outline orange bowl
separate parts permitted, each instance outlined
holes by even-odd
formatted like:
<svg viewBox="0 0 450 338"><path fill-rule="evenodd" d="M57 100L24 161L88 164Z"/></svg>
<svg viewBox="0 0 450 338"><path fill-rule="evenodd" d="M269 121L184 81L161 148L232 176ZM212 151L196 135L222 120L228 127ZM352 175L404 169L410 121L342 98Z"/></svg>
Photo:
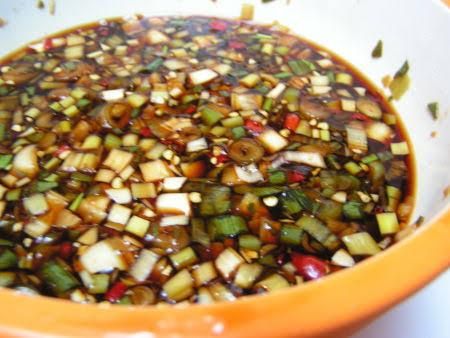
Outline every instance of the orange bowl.
<svg viewBox="0 0 450 338"><path fill-rule="evenodd" d="M268 295L248 297L234 302L180 307L147 307L83 305L50 298L25 296L6 290L0 290L0 329L6 336L97 336L120 337L146 337L180 335L198 337L218 335L233 337L298 336L306 337L329 336L347 336L393 305L414 292L431 280L450 265L448 238L450 238L450 210L434 221L432 225L424 227L415 234L396 245L389 250L359 264L357 268L341 271L317 281Z"/></svg>
<svg viewBox="0 0 450 338"><path fill-rule="evenodd" d="M398 106L403 116L416 150L419 177L417 211L431 220L412 235L381 254L361 262L357 267L337 272L320 280L304 284L267 295L245 297L234 302L209 305L144 307L91 305L83 305L56 299L26 296L10 290L0 289L0 336L98 336L119 337L190 336L197 337L218 335L231 336L271 336L348 336L390 307L412 294L450 266L450 214L449 203L442 199L442 190L449 182L450 157L448 151L450 122L448 118L438 125L422 117L424 107L432 98L448 105L448 64L450 29L447 10L442 4L435 2L411 3L406 0L395 2L380 0L376 2L317 0L306 0L287 6L279 1L266 5L258 4L256 9L257 19L267 22L276 18L302 34L334 50L355 64L367 66L363 71L373 78L378 78L395 69L405 57L412 58L413 87ZM107 16L117 16L131 11L150 15L173 14L198 14L228 16L237 16L240 5L231 2L191 1L166 0L162 3L148 0L112 2L106 6L102 0L91 0L88 11L76 2L57 2L57 17L46 16L36 9L18 4L0 11L10 23L0 30L0 54L47 33L73 25ZM389 54L375 65L370 64L370 49L379 37L385 39ZM429 138L430 128L436 128L444 136L435 140ZM415 24L418 19L427 21L427 28ZM442 67L430 68L430 61ZM347 45L349 35L353 43ZM36 29L29 30L31 22Z"/></svg>

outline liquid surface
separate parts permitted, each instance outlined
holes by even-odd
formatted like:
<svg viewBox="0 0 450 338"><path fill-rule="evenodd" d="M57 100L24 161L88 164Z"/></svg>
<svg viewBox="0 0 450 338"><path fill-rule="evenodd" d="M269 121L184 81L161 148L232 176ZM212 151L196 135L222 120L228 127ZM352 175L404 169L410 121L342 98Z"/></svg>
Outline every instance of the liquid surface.
<svg viewBox="0 0 450 338"><path fill-rule="evenodd" d="M203 303L235 299L244 295L268 292L321 278L380 252L408 234L406 223L412 210L410 151L397 117L376 91L338 58L278 29L207 17L170 17L108 22L81 28L32 44L1 64L0 86L0 285L24 292L64 298L83 303L106 302L141 305L184 302Z"/></svg>

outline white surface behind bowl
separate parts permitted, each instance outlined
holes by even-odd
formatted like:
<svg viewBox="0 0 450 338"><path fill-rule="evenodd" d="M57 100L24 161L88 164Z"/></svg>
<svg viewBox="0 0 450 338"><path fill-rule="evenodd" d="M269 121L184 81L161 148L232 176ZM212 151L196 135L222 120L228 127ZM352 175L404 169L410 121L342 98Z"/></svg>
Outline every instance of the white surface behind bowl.
<svg viewBox="0 0 450 338"><path fill-rule="evenodd" d="M411 88L396 106L406 125L415 149L418 171L418 198L415 216L422 215L428 220L450 203L443 198L443 189L450 184L450 120L449 116L450 104L449 86L450 72L449 58L450 52L450 11L439 1L379 0L375 1L361 0L334 1L330 0L292 0L288 7L285 0L278 0L262 6L260 0L246 1L257 5L255 20L263 22L277 20L290 27L297 33L330 49L348 60L378 85L382 76L394 73L407 58L410 64ZM214 2L207 0L166 0L162 1L142 0L126 0L56 1L56 13L53 17L45 10L36 9L35 1L26 0L4 1L0 2L0 16L9 23L0 30L0 56L30 41L62 29L106 17L129 15L140 13L146 15L197 14L235 17L239 16L241 1L221 0ZM414 297L420 300L411 306L419 311L432 311L429 299L442 299L441 304L448 306L444 309L448 314L450 299L449 293L434 285L441 285L445 281L450 282L450 272L431 287L432 293L425 289L425 296ZM409 312L410 306L408 302L399 309L406 309L403 315L393 310L391 319L384 317L375 323L386 328L390 325L411 325L412 320L419 326L418 318L412 319ZM432 101L438 101L441 108L441 119L433 122L425 106ZM384 41L384 56L378 60L373 60L369 54L379 38ZM373 332L383 332L381 327L371 326L357 337L374 337ZM448 321L441 323L445 334L449 334ZM402 324L397 319L407 315L408 321ZM437 137L433 139L430 135L432 131L437 131ZM429 337L440 337L435 330ZM403 332L404 336L413 337L404 331L396 331ZM392 337L384 330L384 337ZM413 264L413 259L405 264Z"/></svg>

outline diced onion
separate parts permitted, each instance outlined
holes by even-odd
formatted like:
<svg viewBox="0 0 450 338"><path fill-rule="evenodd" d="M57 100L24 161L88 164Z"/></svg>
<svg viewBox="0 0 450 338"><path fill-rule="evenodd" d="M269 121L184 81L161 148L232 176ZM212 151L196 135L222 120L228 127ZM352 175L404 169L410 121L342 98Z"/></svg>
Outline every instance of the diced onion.
<svg viewBox="0 0 450 338"><path fill-rule="evenodd" d="M169 178L165 178L163 182L163 190L166 191L176 191L180 190L184 183L186 182L187 178L185 177L167 177Z"/></svg>
<svg viewBox="0 0 450 338"><path fill-rule="evenodd" d="M218 75L217 73L210 69L206 68L189 73L189 77L191 81L194 85L198 85L209 82L216 78Z"/></svg>
<svg viewBox="0 0 450 338"><path fill-rule="evenodd" d="M116 268L120 270L126 270L127 265L122 255L122 253L126 248L123 243L119 238L113 238L101 241L91 246L81 254L80 261L83 266L89 273L106 272L111 271Z"/></svg>
<svg viewBox="0 0 450 338"><path fill-rule="evenodd" d="M289 143L286 138L285 138L279 134L279 133L272 129L266 129L266 130L259 135L258 134L258 139L262 144L270 153L274 153L282 149L288 145Z"/></svg>
<svg viewBox="0 0 450 338"><path fill-rule="evenodd" d="M386 124L382 122L372 122L366 129L367 134L368 138L370 138L378 141L383 143L388 141L392 138L393 134L393 132L391 128Z"/></svg>
<svg viewBox="0 0 450 338"><path fill-rule="evenodd" d="M130 275L136 280L140 282L145 281L152 271L155 265L159 258L159 255L150 250L144 249L140 252L139 256L133 265L130 270Z"/></svg>
<svg viewBox="0 0 450 338"><path fill-rule="evenodd" d="M186 151L189 152L195 152L203 150L208 148L208 145L206 139L204 137L188 142L186 146Z"/></svg>
<svg viewBox="0 0 450 338"><path fill-rule="evenodd" d="M350 267L354 265L355 264L355 260L353 258L347 251L343 249L340 249L334 253L331 260L333 264L344 267Z"/></svg>
<svg viewBox="0 0 450 338"><path fill-rule="evenodd" d="M313 152L291 151L286 151L281 155L286 161L291 162L306 164L314 167L325 168L326 168L326 164L324 160L323 155L317 152Z"/></svg>
<svg viewBox="0 0 450 338"><path fill-rule="evenodd" d="M39 169L37 155L36 145L28 145L19 151L15 156L13 162L13 169L17 170L20 173L29 177L34 177L38 173Z"/></svg>
<svg viewBox="0 0 450 338"><path fill-rule="evenodd" d="M346 126L347 138L347 142L350 150L359 152L364 153L368 151L367 137L366 133L361 123L354 122Z"/></svg>
<svg viewBox="0 0 450 338"><path fill-rule="evenodd" d="M235 166L235 170L238 177L243 181L249 183L255 183L264 179L262 174L254 164L251 164L247 166Z"/></svg>
<svg viewBox="0 0 450 338"><path fill-rule="evenodd" d="M181 225L188 225L189 223L189 217L184 215L178 215L174 216L165 216L161 218L160 222L160 226L162 227L166 226Z"/></svg>
<svg viewBox="0 0 450 338"><path fill-rule="evenodd" d="M160 194L157 198L156 202L156 206L158 213L163 214L175 214L189 216L191 215L191 207L189 199L188 193L167 193L165 194Z"/></svg>

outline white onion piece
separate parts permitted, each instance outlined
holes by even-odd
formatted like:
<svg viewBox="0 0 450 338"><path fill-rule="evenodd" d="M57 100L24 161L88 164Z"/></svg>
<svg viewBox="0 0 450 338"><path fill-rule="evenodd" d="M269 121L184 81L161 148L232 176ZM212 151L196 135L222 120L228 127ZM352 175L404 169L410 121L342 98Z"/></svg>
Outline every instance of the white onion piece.
<svg viewBox="0 0 450 338"><path fill-rule="evenodd" d="M165 61L164 62L164 66L168 68L170 70L174 70L172 71L183 69L188 67L188 64L178 59L169 59Z"/></svg>
<svg viewBox="0 0 450 338"><path fill-rule="evenodd" d="M181 215L178 215L174 216L166 216L161 218L160 222L160 226L165 226L184 225L188 225L189 223L189 217L187 216Z"/></svg>
<svg viewBox="0 0 450 338"><path fill-rule="evenodd" d="M164 179L163 184L163 190L166 191L176 191L180 190L184 183L186 182L187 178L185 177L168 177Z"/></svg>
<svg viewBox="0 0 450 338"><path fill-rule="evenodd" d="M271 168L277 168L287 163L288 163L287 159L283 156L282 155L277 157L272 161L271 166Z"/></svg>
<svg viewBox="0 0 450 338"><path fill-rule="evenodd" d="M189 73L189 77L191 81L194 85L197 85L205 83L210 81L214 79L218 76L218 74L212 70L206 68L206 69L199 70Z"/></svg>
<svg viewBox="0 0 450 338"><path fill-rule="evenodd" d="M390 127L386 124L382 122L373 122L373 123L366 127L367 136L370 138L378 141L383 143L390 140L392 138L393 134L393 133Z"/></svg>
<svg viewBox="0 0 450 338"><path fill-rule="evenodd" d="M340 249L333 255L331 260L333 264L344 267L349 267L354 266L355 262L353 258L346 250L342 249Z"/></svg>
<svg viewBox="0 0 450 338"><path fill-rule="evenodd" d="M260 109L262 105L263 100L262 95L258 93L248 92L247 90L240 87L235 89L231 96L231 104L233 109L240 110L249 110Z"/></svg>
<svg viewBox="0 0 450 338"><path fill-rule="evenodd" d="M243 181L249 183L254 183L260 181L264 179L262 174L254 164L249 164L251 165L241 167L236 165L235 166L235 171L238 177Z"/></svg>
<svg viewBox="0 0 450 338"><path fill-rule="evenodd" d="M107 90L101 92L100 95L101 98L106 101L113 101L123 99L125 94L125 90L122 88L119 89Z"/></svg>
<svg viewBox="0 0 450 338"><path fill-rule="evenodd" d="M187 193L164 193L166 194L161 194L157 197L156 204L157 212L160 214L170 214L190 216L191 214L191 207L188 195Z"/></svg>
<svg viewBox="0 0 450 338"><path fill-rule="evenodd" d="M135 279L140 282L145 281L152 271L160 256L154 252L146 249L143 249L140 253L138 258L134 263L130 270L130 275Z"/></svg>
<svg viewBox="0 0 450 338"><path fill-rule="evenodd" d="M266 97L274 99L277 99L282 93L286 88L286 85L282 83L278 83L270 92L266 94Z"/></svg>
<svg viewBox="0 0 450 338"><path fill-rule="evenodd" d="M354 122L346 126L347 137L347 141L348 147L352 150L360 153L364 153L368 151L367 137L366 133L361 123Z"/></svg>
<svg viewBox="0 0 450 338"><path fill-rule="evenodd" d="M285 159L286 161L291 162L299 163L308 165L313 167L326 168L326 165L323 157L322 154L315 152L290 151L285 151L282 155Z"/></svg>
<svg viewBox="0 0 450 338"><path fill-rule="evenodd" d="M169 37L165 34L157 30L153 29L149 31L148 31L146 35L147 40L149 44L156 44L165 43L170 41Z"/></svg>
<svg viewBox="0 0 450 338"><path fill-rule="evenodd" d="M205 138L200 138L195 140L194 140L187 143L186 147L186 151L189 152L195 152L203 150L208 148L208 145Z"/></svg>
<svg viewBox="0 0 450 338"><path fill-rule="evenodd" d="M126 250L126 248L122 241L118 238L111 238L98 242L91 246L80 255L80 261L82 265L89 273L106 272L111 271L116 268L120 270L124 270L127 268L127 264L123 257L122 252Z"/></svg>
<svg viewBox="0 0 450 338"><path fill-rule="evenodd" d="M28 177L34 177L38 173L39 169L37 154L36 145L28 145L19 151L15 156L13 162L13 169L17 171L21 174L25 175Z"/></svg>
<svg viewBox="0 0 450 338"><path fill-rule="evenodd" d="M289 143L286 138L285 138L279 134L279 133L272 129L267 129L259 135L258 134L257 139L261 142L265 149L271 153L274 153L282 149L288 145Z"/></svg>

